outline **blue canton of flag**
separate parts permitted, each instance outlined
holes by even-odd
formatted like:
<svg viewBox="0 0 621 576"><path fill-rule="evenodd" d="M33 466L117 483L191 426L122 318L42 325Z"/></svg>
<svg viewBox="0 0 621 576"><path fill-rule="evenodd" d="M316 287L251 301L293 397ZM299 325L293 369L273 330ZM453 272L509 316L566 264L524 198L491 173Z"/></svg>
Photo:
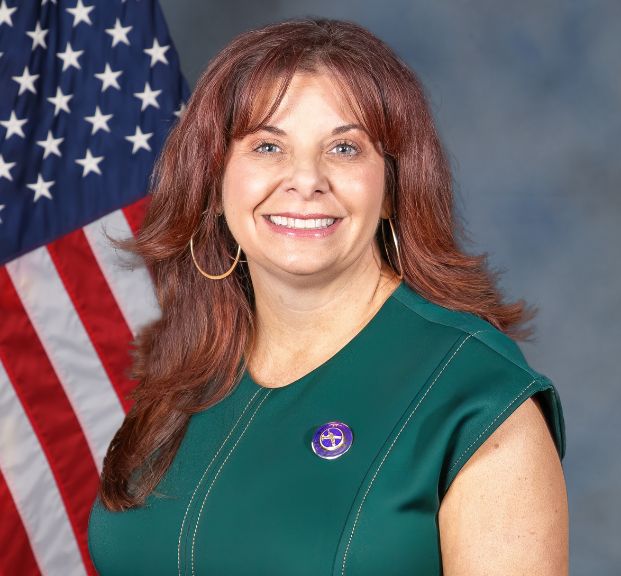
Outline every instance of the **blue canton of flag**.
<svg viewBox="0 0 621 576"><path fill-rule="evenodd" d="M159 6L151 1L76 0L0 1L0 264L7 262L70 231L78 228L145 195L154 160L172 124L183 110L190 91L179 70L179 63Z"/></svg>

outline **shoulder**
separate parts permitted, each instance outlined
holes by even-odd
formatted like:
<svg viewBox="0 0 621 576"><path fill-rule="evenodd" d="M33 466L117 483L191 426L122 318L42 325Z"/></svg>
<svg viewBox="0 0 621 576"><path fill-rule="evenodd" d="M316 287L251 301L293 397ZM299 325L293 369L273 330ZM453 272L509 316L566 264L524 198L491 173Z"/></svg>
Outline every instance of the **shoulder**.
<svg viewBox="0 0 621 576"><path fill-rule="evenodd" d="M515 574L533 573L552 576L565 576L568 572L568 512L567 495L562 467L540 406L533 398L528 398L492 433L470 458L458 475L442 502L438 515L444 573L448 576L474 575L494 573ZM499 541L504 542L502 547L496 546Z"/></svg>
<svg viewBox="0 0 621 576"><path fill-rule="evenodd" d="M429 396L426 402L433 402L434 421L442 428L437 430L444 442L444 463L437 489L441 500L456 476L477 450L521 406L520 414L533 417L535 408L543 421L547 422L548 432L560 458L565 455L565 426L559 394L551 380L531 367L516 342L484 319L470 313L449 309L429 301L404 283L394 292L394 298L400 305L404 325L409 326L412 341L431 350L442 346L442 359L427 385Z"/></svg>
<svg viewBox="0 0 621 576"><path fill-rule="evenodd" d="M406 315L417 318L437 328L436 332L449 332L462 337L464 342L471 339L483 345L493 354L504 359L518 370L526 371L534 375L534 372L525 359L523 354L516 342L498 329L489 322L474 314L462 311L450 309L429 301L404 282L398 288L393 295L395 300L401 304ZM476 354L477 347L469 346L462 354Z"/></svg>
<svg viewBox="0 0 621 576"><path fill-rule="evenodd" d="M566 575L567 521L567 503L561 460L565 453L565 426L559 395L551 380L530 366L516 342L485 320L473 314L449 309L429 301L403 283L394 294L407 338L411 338L411 345L422 346L429 351L441 348L440 360L420 396L426 398L429 419L426 425L433 433L429 440L437 443L443 454L438 477L439 524L444 572L453 576L492 573L532 573L556 575Z"/></svg>

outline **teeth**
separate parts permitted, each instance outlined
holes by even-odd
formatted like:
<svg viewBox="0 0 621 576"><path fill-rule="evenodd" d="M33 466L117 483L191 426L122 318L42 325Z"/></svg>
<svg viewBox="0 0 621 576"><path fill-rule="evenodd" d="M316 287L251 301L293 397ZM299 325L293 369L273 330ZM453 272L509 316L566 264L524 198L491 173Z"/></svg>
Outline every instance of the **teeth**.
<svg viewBox="0 0 621 576"><path fill-rule="evenodd" d="M296 219L279 216L270 215L269 217L270 221L278 225L289 228L302 229L312 229L325 228L333 224L335 220L334 218L316 219Z"/></svg>

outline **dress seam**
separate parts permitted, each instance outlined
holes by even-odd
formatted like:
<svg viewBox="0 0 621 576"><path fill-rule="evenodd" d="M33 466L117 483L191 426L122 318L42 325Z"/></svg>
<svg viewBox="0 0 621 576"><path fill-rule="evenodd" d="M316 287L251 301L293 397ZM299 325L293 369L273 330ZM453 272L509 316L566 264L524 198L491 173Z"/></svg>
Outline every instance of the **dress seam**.
<svg viewBox="0 0 621 576"><path fill-rule="evenodd" d="M538 376L531 381L526 387L522 389L516 397L500 412L496 416L463 451L457 459L452 464L448 469L446 475L446 481L445 485L450 485L454 479L451 476L451 472L478 442L503 414L522 397L523 397L525 392L535 384L541 385L543 387L537 392L542 392L547 390L551 391L556 401L559 400L553 385L544 377Z"/></svg>
<svg viewBox="0 0 621 576"><path fill-rule="evenodd" d="M195 576L195 566L194 561L195 541L201 516L207 499L219 475L232 453L235 449L264 402L274 389L268 389L267 393L262 398L255 409L252 415L239 435L235 443L228 453L215 475L204 497L196 519L192 538L191 557L191 566L192 576ZM259 393L262 390L258 390Z"/></svg>
<svg viewBox="0 0 621 576"><path fill-rule="evenodd" d="M467 334L438 372L408 416L389 446L377 467L367 487L356 513L341 564L341 576L345 576L346 563L351 543L353 539L363 507L366 501L368 495L384 463L399 437L410 421L412 417L429 392L451 362L467 341L478 334L479 331L471 334Z"/></svg>
<svg viewBox="0 0 621 576"><path fill-rule="evenodd" d="M511 406L534 384L539 380L535 378L523 389L519 393L503 410L496 415L496 416L487 426L461 454L454 462L447 471L447 480L450 476L450 473L454 468L463 458L478 441Z"/></svg>
<svg viewBox="0 0 621 576"><path fill-rule="evenodd" d="M251 397L235 422L208 464L195 487L184 514L179 533L177 558L178 562L178 576L182 576L181 565L181 546L185 524L189 512L199 487L203 482L207 473L225 445L243 417L247 410L254 400L260 390L257 390Z"/></svg>
<svg viewBox="0 0 621 576"><path fill-rule="evenodd" d="M472 332L463 327L439 321L424 315L402 299L403 297L395 294L395 299L404 307L426 321L430 322L434 324L448 327L475 338L479 342L496 354L503 357L532 378L537 379L542 375L532 369L532 367L519 364L514 359L498 350L480 338L475 336L482 333L498 333L506 336L503 332L494 327L490 324L490 328L485 328ZM450 310L455 313L463 314L465 312ZM481 319L481 318L473 314L476 318Z"/></svg>

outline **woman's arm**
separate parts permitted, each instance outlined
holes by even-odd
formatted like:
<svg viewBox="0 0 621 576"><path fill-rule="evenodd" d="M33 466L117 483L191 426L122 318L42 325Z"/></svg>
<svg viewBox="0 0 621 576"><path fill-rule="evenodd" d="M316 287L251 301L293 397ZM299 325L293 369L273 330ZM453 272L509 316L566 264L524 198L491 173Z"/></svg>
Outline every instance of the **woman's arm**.
<svg viewBox="0 0 621 576"><path fill-rule="evenodd" d="M538 402L531 396L512 413L473 455L455 478L444 498L439 513L439 523L444 576L568 576L569 551L568 506L564 475L555 445Z"/></svg>

